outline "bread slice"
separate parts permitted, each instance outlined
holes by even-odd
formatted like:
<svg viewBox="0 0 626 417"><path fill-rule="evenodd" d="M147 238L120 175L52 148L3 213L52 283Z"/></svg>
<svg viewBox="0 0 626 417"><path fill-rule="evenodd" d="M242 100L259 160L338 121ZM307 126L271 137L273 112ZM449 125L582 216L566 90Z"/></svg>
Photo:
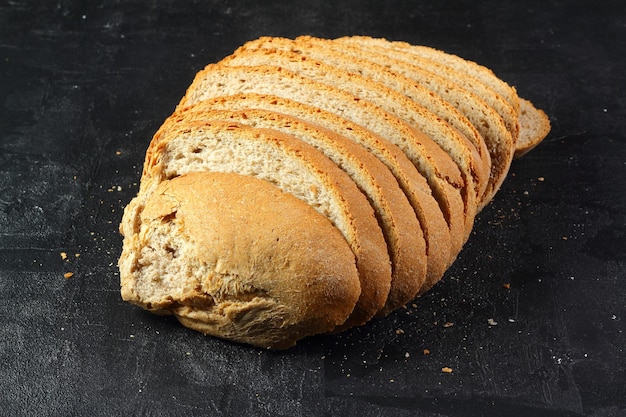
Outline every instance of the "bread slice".
<svg viewBox="0 0 626 417"><path fill-rule="evenodd" d="M284 68L294 73L344 91L362 100L366 100L422 132L452 158L461 172L465 183L462 192L466 207L466 218L468 230L472 227L478 196L481 196L487 185L490 167L484 164L472 143L446 122L401 94L378 83L354 73L350 73L290 51L273 49L249 49L245 45L223 60L219 64L233 66L251 66L270 65Z"/></svg>
<svg viewBox="0 0 626 417"><path fill-rule="evenodd" d="M386 243L371 206L365 197L345 172L314 148L291 136L276 131L254 128L226 122L189 122L172 129L153 139L148 151L140 192L151 195L151 183L158 183L187 173L196 171L229 172L252 176L265 180L305 201L330 220L340 231L354 252L361 281L361 295L353 313L344 324L345 328L365 323L383 308L389 293L391 278L391 268Z"/></svg>
<svg viewBox="0 0 626 417"><path fill-rule="evenodd" d="M534 148L547 136L551 129L550 121L547 115L542 110L538 109L528 100L520 98L520 113L521 135L517 143L514 158L518 158L524 155Z"/></svg>
<svg viewBox="0 0 626 417"><path fill-rule="evenodd" d="M361 146L332 131L287 115L267 110L256 109L238 110L211 110L199 104L171 117L164 123L160 133L197 121L216 121L233 122L252 127L276 130L295 137L310 145L326 156L347 173L367 198L372 206L386 240L392 267L392 276L391 287L384 307L377 315L384 315L404 305L416 296L425 279L427 266L426 247L421 227L411 206L394 177L385 165Z"/></svg>
<svg viewBox="0 0 626 417"><path fill-rule="evenodd" d="M187 327L215 336L264 348L281 349L293 346L296 341L308 336L332 331L349 317L360 295L360 283L353 253L344 238L332 224L309 205L263 180L231 173L196 172L163 181L147 199L141 213L125 212L123 222L139 223L124 235L123 251L120 258L121 292L123 299L156 313L174 315Z"/></svg>
<svg viewBox="0 0 626 417"><path fill-rule="evenodd" d="M207 111L213 109L247 111L253 109L261 109L291 116L334 132L344 138L358 144L384 164L393 175L408 201L409 201L422 228L426 244L427 260L427 268L425 281L420 289L421 294L438 282L457 255L453 248L448 225L426 181L402 151L393 144L358 125L332 113L291 100L269 95L247 94L230 95L203 101L184 109L182 113Z"/></svg>
<svg viewBox="0 0 626 417"><path fill-rule="evenodd" d="M403 152L427 181L450 227L453 244L453 252L458 252L471 230L474 208L469 207L467 214L459 191L465 184L456 165L447 153L418 131L374 105L335 88L303 77L279 67L268 66L248 67L235 67L211 64L198 73L179 104L180 109L197 102L226 95L232 95L240 93L269 94L289 99L333 113L367 129L391 142Z"/></svg>
<svg viewBox="0 0 626 417"><path fill-rule="evenodd" d="M480 204L479 209L485 206L493 197L501 185L509 169L513 155L515 143L513 137L506 127L500 115L479 97L456 84L434 73L402 60L388 56L383 48L370 46L357 42L352 42L347 38L340 38L343 44L356 46L360 56L368 60L386 66L392 71L399 73L413 80L428 89L434 94L438 95L455 107L469 119L485 140L491 157L491 168L490 179L485 195ZM350 49L345 52L351 54L356 53Z"/></svg>

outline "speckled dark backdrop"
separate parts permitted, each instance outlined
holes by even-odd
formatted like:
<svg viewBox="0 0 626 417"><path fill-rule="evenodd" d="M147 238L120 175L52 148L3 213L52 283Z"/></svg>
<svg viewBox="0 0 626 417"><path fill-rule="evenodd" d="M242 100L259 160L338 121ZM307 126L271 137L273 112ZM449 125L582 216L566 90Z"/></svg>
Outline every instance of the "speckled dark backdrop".
<svg viewBox="0 0 626 417"><path fill-rule="evenodd" d="M132 415L157 416L626 416L626 229L626 8L621 1L487 1L483 2L357 1L55 1L14 1L0 2L0 414L9 416ZM154 131L173 109L198 69L225 56L246 41L261 35L297 36L301 33L327 37L355 34L380 36L439 47L486 64L549 114L554 128L544 144L513 165L510 176L492 204L479 215L471 240L439 286L407 308L343 335L314 337L283 353L271 353L212 339L182 328L172 319L153 316L120 301L116 263L122 246L117 227L124 206L136 192L144 152Z"/></svg>

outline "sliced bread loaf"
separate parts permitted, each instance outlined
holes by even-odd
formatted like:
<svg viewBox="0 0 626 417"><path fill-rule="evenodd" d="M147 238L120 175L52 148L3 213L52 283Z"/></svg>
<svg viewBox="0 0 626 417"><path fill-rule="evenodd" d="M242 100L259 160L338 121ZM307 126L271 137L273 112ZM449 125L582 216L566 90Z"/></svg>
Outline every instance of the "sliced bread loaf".
<svg viewBox="0 0 626 417"><path fill-rule="evenodd" d="M391 267L385 240L368 200L344 171L314 148L290 135L271 130L254 128L226 122L190 122L168 130L158 137L154 138L147 155L142 182L157 183L191 172L232 172L256 177L267 181L305 201L330 220L340 231L354 252L361 283L361 295L353 313L343 326L348 327L365 323L384 307L389 292L391 280ZM151 196L149 185L143 192Z"/></svg>
<svg viewBox="0 0 626 417"><path fill-rule="evenodd" d="M182 324L205 333L266 348L283 349L310 335L344 330L390 312L431 288L454 260L471 232L475 214L491 200L503 181L512 160L536 146L551 129L548 117L483 66L431 48L359 36L326 40L303 35L295 40L265 37L247 43L231 55L199 72L174 112L154 135L147 152L138 194L125 209L120 228L125 240L119 263L123 299L159 314L173 314Z"/></svg>
<svg viewBox="0 0 626 417"><path fill-rule="evenodd" d="M121 292L123 299L156 313L174 315L186 326L204 333L265 348L282 349L292 346L303 337L332 331L349 317L360 295L359 277L352 251L340 232L323 216L306 203L260 179L230 173L203 172L191 173L163 181L145 201L145 208L139 213L125 212L123 222L137 223L140 227L125 229L123 250L120 259Z"/></svg>

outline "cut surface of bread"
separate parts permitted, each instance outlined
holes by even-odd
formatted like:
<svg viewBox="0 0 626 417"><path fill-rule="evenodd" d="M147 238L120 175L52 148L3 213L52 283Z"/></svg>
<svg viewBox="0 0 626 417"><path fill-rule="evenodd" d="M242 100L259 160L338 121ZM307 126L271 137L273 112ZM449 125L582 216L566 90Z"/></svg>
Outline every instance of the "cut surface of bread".
<svg viewBox="0 0 626 417"><path fill-rule="evenodd" d="M256 177L267 181L306 202L330 220L340 231L354 252L361 280L361 295L353 313L345 323L346 327L364 324L383 308L389 293L391 282L391 267L385 239L369 202L345 172L313 147L289 135L276 131L245 126L232 122L190 122L167 131L161 136L155 136L148 152L148 161L143 176L147 182L154 181L158 182L192 172L232 172Z"/></svg>
<svg viewBox="0 0 626 417"><path fill-rule="evenodd" d="M267 37L248 42L243 46L250 48L276 48L290 50L344 70L364 76L406 96L447 122L472 142L485 164L490 165L489 154L483 139L475 128L465 116L439 96L435 95L415 82L378 64L358 57L359 51L351 55L345 53L347 48L355 51L355 47L345 44L339 44L330 40L307 36L302 36L292 40L283 38Z"/></svg>
<svg viewBox="0 0 626 417"><path fill-rule="evenodd" d="M141 225L137 233L125 235L123 252L120 261L122 298L156 313L175 315L184 325L208 334L265 348L282 349L289 347L303 337L332 331L349 317L360 294L360 286L353 253L339 232L328 220L302 201L257 178L229 173L202 172L184 175L162 182L149 197L141 214Z"/></svg>

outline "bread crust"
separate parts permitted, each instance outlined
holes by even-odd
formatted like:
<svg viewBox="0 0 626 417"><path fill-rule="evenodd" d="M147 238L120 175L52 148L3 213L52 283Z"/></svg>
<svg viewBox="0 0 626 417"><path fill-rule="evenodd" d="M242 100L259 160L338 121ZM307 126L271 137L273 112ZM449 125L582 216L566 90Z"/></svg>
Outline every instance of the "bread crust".
<svg viewBox="0 0 626 417"><path fill-rule="evenodd" d="M204 172L187 174L161 183L147 199L145 207L139 214L141 225L137 234L125 235L121 266L122 298L146 309L174 315L186 326L204 333L265 348L282 349L290 347L303 337L331 331L344 322L351 313L360 293L360 286L353 253L337 229L324 217L303 202L263 180L231 173ZM145 254L171 242L159 242L155 232L165 224L176 224L177 237L189 248L171 247L172 257L189 256L188 263L195 264L206 272L201 275L185 275L183 270L171 278L175 285L185 290L177 292L161 283L165 278L142 273ZM146 284L159 287L153 294L141 290Z"/></svg>

